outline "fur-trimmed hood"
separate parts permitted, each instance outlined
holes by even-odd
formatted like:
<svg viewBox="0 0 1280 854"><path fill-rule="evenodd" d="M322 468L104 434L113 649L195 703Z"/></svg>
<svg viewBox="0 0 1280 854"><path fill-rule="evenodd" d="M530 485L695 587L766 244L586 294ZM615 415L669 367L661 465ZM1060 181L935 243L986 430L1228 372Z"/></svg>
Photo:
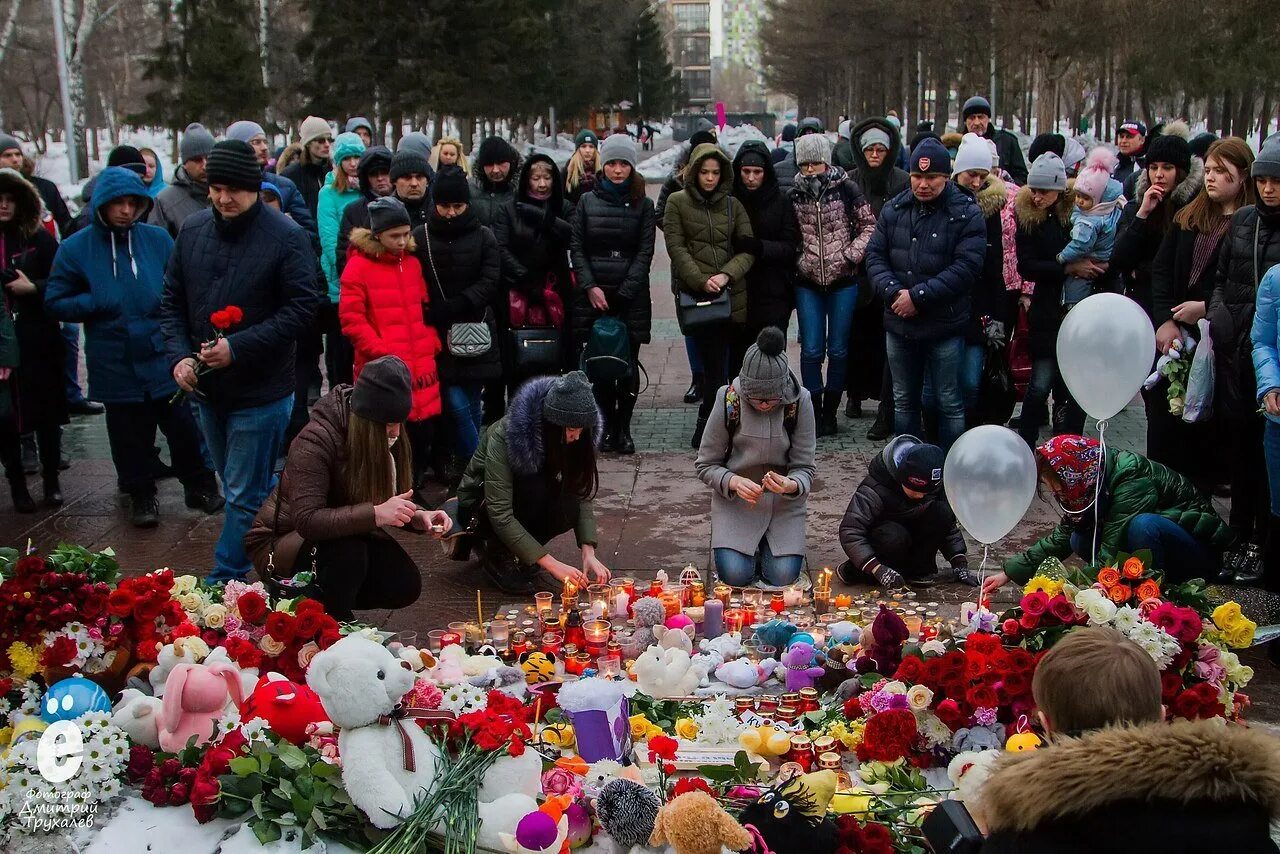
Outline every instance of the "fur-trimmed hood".
<svg viewBox="0 0 1280 854"><path fill-rule="evenodd" d="M1169 201L1173 203L1175 210L1184 206L1194 199L1196 195L1204 185L1204 163L1199 157L1191 156L1191 168L1187 174L1168 196ZM1150 184L1147 169L1141 168L1135 183L1134 199L1142 199Z"/></svg>
<svg viewBox="0 0 1280 854"><path fill-rule="evenodd" d="M404 256L394 256L377 238L369 228L357 227L350 232L349 241L351 246L371 260L386 263L394 263ZM411 234L404 255L413 253L416 249L416 243Z"/></svg>
<svg viewBox="0 0 1280 854"><path fill-rule="evenodd" d="M984 219L988 219L1002 209L1008 201L1007 186L1003 180L993 172L989 172L985 179L983 185L973 196L981 211Z"/></svg>
<svg viewBox="0 0 1280 854"><path fill-rule="evenodd" d="M530 379L517 390L509 405L506 417L506 438L509 464L517 474L528 475L538 472L542 467L545 460L545 450L543 446L543 405L546 397L558 377L544 376ZM597 447L603 431L603 419L597 408L595 425L589 438Z"/></svg>
<svg viewBox="0 0 1280 854"><path fill-rule="evenodd" d="M0 192L12 195L15 201L15 212L12 224L23 237L32 237L41 227L42 203L38 191L31 182L15 169L3 167L0 171Z"/></svg>
<svg viewBox="0 0 1280 854"><path fill-rule="evenodd" d="M1014 199L1015 215L1019 229L1025 233L1036 233L1047 219L1051 210L1067 230L1071 229L1071 215L1074 205L1074 192L1069 183L1067 191L1063 191L1056 205L1048 210L1038 208L1032 201L1030 187L1024 186L1019 189Z"/></svg>
<svg viewBox="0 0 1280 854"><path fill-rule="evenodd" d="M1280 739L1257 730L1205 721L1179 721L1131 727L1110 727L1075 738L1064 738L1036 751L1004 755L981 791L980 808L991 831L1025 832L1050 821L1087 814L1120 801L1163 801L1178 805L1259 806L1274 819L1280 816Z"/></svg>

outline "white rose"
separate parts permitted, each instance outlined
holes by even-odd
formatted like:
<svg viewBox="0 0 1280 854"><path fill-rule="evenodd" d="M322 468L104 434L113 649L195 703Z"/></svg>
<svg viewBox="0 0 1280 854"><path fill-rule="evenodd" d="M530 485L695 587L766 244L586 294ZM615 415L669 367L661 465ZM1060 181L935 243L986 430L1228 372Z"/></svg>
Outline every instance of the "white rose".
<svg viewBox="0 0 1280 854"><path fill-rule="evenodd" d="M907 685L901 681L895 680L887 683L881 689L884 693L893 694L907 694Z"/></svg>
<svg viewBox="0 0 1280 854"><path fill-rule="evenodd" d="M1109 599L1102 596L1088 603L1084 610L1091 625L1106 625L1116 616L1117 606Z"/></svg>
<svg viewBox="0 0 1280 854"><path fill-rule="evenodd" d="M907 697L909 706L912 710L921 711L928 709L934 697L934 692L924 685L914 685L907 692Z"/></svg>
<svg viewBox="0 0 1280 854"><path fill-rule="evenodd" d="M212 604L201 613L201 618L205 626L209 628L216 629L221 628L225 622L227 614L227 610L225 606L221 604Z"/></svg>
<svg viewBox="0 0 1280 854"><path fill-rule="evenodd" d="M944 642L935 638L928 641L921 645L921 652L927 656L942 655L946 653L946 646Z"/></svg>
<svg viewBox="0 0 1280 854"><path fill-rule="evenodd" d="M181 575L175 577L173 583L172 592L176 599L177 595L189 593L195 591L198 579L192 575Z"/></svg>

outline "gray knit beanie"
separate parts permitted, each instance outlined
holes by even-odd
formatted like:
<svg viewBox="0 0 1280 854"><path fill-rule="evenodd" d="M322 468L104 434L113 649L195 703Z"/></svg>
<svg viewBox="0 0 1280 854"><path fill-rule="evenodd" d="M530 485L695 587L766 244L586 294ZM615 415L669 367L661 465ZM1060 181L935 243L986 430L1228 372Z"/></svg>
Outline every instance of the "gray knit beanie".
<svg viewBox="0 0 1280 854"><path fill-rule="evenodd" d="M738 390L746 397L758 400L779 400L785 398L791 375L788 361L785 351L785 335L777 327L765 327L759 334L755 342L747 349L737 379Z"/></svg>
<svg viewBox="0 0 1280 854"><path fill-rule="evenodd" d="M597 424L598 412L591 385L583 371L573 371L554 380L543 402L543 417L550 423L563 427L592 428Z"/></svg>
<svg viewBox="0 0 1280 854"><path fill-rule="evenodd" d="M215 143L214 135L198 122L190 123L183 133L179 146L180 158L183 163L196 158L208 157Z"/></svg>
<svg viewBox="0 0 1280 854"><path fill-rule="evenodd" d="M387 196L374 199L368 203L367 208L370 220L370 230L376 235L393 228L412 225L410 217L404 204L394 196Z"/></svg>
<svg viewBox="0 0 1280 854"><path fill-rule="evenodd" d="M637 164L635 143L627 133L616 133L604 139L599 148L599 163L605 164L611 161L625 161L635 168Z"/></svg>
<svg viewBox="0 0 1280 854"><path fill-rule="evenodd" d="M1031 165L1028 174L1027 186L1034 190L1057 191L1065 191L1067 187L1067 182L1065 166L1062 160L1056 153L1049 151L1039 156Z"/></svg>
<svg viewBox="0 0 1280 854"><path fill-rule="evenodd" d="M1276 178L1280 177L1280 140L1273 140L1269 139L1260 152L1251 167L1251 177L1271 177Z"/></svg>
<svg viewBox="0 0 1280 854"><path fill-rule="evenodd" d="M20 141L14 136L8 133L0 132L0 155L6 151L14 149L22 150Z"/></svg>
<svg viewBox="0 0 1280 854"><path fill-rule="evenodd" d="M831 165L832 145L824 133L812 133L797 137L794 143L796 165L819 162Z"/></svg>
<svg viewBox="0 0 1280 854"><path fill-rule="evenodd" d="M349 404L353 412L369 421L380 424L396 424L404 422L409 416L412 405L412 384L409 369L399 357L393 355L381 357L366 363L355 381Z"/></svg>
<svg viewBox="0 0 1280 854"><path fill-rule="evenodd" d="M249 143L258 136L267 137L264 128L258 123L251 120L238 120L227 127L226 139L234 139Z"/></svg>
<svg viewBox="0 0 1280 854"><path fill-rule="evenodd" d="M411 131L403 136L397 146L396 151L398 153L402 151L415 151L420 154L424 159L429 158L432 148L432 141L426 134L416 131Z"/></svg>

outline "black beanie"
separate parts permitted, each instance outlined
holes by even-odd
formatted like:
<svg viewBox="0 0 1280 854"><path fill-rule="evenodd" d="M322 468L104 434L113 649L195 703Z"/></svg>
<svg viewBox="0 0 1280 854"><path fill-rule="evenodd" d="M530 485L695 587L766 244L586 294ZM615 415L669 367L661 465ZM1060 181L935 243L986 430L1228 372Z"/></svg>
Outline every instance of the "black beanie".
<svg viewBox="0 0 1280 854"><path fill-rule="evenodd" d="M1187 140L1180 135L1170 134L1163 134L1150 140L1144 158L1146 165L1156 162L1170 163L1183 172L1189 172L1191 165L1191 147Z"/></svg>
<svg viewBox="0 0 1280 854"><path fill-rule="evenodd" d="M1206 131L1198 134L1189 141L1189 149L1194 156L1205 159L1209 148L1218 138L1215 134Z"/></svg>
<svg viewBox="0 0 1280 854"><path fill-rule="evenodd" d="M1060 159L1065 157L1065 151L1066 141L1063 135L1055 133L1045 132L1036 136L1030 146L1028 154L1027 163L1034 163L1039 156L1047 152L1054 152Z"/></svg>
<svg viewBox="0 0 1280 854"><path fill-rule="evenodd" d="M359 161L358 174L366 176L376 172L387 171L391 168L392 152L384 146L375 145L367 148L361 156Z"/></svg>
<svg viewBox="0 0 1280 854"><path fill-rule="evenodd" d="M122 167L141 175L145 174L146 163L140 151L132 145L118 145L110 151L107 160L107 167Z"/></svg>
<svg viewBox="0 0 1280 854"><path fill-rule="evenodd" d="M704 143L717 144L717 139L714 133L708 130L699 130L690 136L689 141L691 151L699 145Z"/></svg>
<svg viewBox="0 0 1280 854"><path fill-rule="evenodd" d="M457 203L470 204L470 189L465 173L456 164L442 168L438 174L433 188L432 199L437 204Z"/></svg>
<svg viewBox="0 0 1280 854"><path fill-rule="evenodd" d="M769 161L764 152L756 149L751 149L740 152L738 159L738 167L748 167L767 168Z"/></svg>
<svg viewBox="0 0 1280 854"><path fill-rule="evenodd" d="M376 235L395 227L412 225L406 206L394 196L379 197L370 201L367 208L370 219L370 229Z"/></svg>
<svg viewBox="0 0 1280 854"><path fill-rule="evenodd" d="M519 161L519 154L509 143L497 136L489 136L482 141L475 155L475 165L479 168L489 165L507 162L514 164Z"/></svg>
<svg viewBox="0 0 1280 854"><path fill-rule="evenodd" d="M206 164L206 183L211 186L220 185L240 190L259 192L262 180L262 172L252 147L240 140L224 140L215 144L208 156Z"/></svg>
<svg viewBox="0 0 1280 854"><path fill-rule="evenodd" d="M929 493L937 490L942 484L942 472L945 457L941 448L935 445L919 442L908 446L901 456L895 460L898 484L916 491Z"/></svg>
<svg viewBox="0 0 1280 854"><path fill-rule="evenodd" d="M396 424L404 422L410 413L412 405L412 386L410 373L405 363L398 356L384 356L369 362L364 365L355 381L350 400L351 411L367 420L379 424Z"/></svg>
<svg viewBox="0 0 1280 854"><path fill-rule="evenodd" d="M390 179L394 181L411 174L420 174L430 177L431 169L426 157L415 149L403 148L395 153L390 162Z"/></svg>

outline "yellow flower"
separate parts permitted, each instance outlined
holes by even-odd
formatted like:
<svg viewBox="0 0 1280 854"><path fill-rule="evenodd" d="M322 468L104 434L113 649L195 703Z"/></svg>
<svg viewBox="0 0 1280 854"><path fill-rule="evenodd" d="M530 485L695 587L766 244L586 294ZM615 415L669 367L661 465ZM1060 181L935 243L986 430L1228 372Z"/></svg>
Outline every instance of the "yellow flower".
<svg viewBox="0 0 1280 854"><path fill-rule="evenodd" d="M15 681L25 682L28 678L39 670L39 659L32 647L22 642L15 642L7 649L7 656L10 662L13 677Z"/></svg>
<svg viewBox="0 0 1280 854"><path fill-rule="evenodd" d="M629 717L633 742L637 742L646 740L654 726L647 718L644 714L637 714Z"/></svg>
<svg viewBox="0 0 1280 854"><path fill-rule="evenodd" d="M1051 597L1055 596L1062 591L1064 582L1059 579L1052 579L1043 575L1037 575L1030 580L1024 589L1024 593L1028 594L1042 591Z"/></svg>
<svg viewBox="0 0 1280 854"><path fill-rule="evenodd" d="M1213 610L1212 615L1213 622L1221 629L1225 631L1229 630L1233 625L1244 618L1239 604L1233 601L1227 601Z"/></svg>
<svg viewBox="0 0 1280 854"><path fill-rule="evenodd" d="M846 750L854 750L861 744L865 725L860 721L845 722L836 720L827 727L826 734L841 742Z"/></svg>
<svg viewBox="0 0 1280 854"><path fill-rule="evenodd" d="M179 575L174 578L172 592L175 598L182 594L190 593L195 591L198 581L196 577L192 575Z"/></svg>
<svg viewBox="0 0 1280 854"><path fill-rule="evenodd" d="M700 729L696 722L690 718L681 718L676 721L675 726L675 735L680 738L692 741L696 739L699 733Z"/></svg>
<svg viewBox="0 0 1280 854"><path fill-rule="evenodd" d="M277 640L268 634L263 636L259 643L259 648L268 655L273 656L278 656L286 649L285 644Z"/></svg>
<svg viewBox="0 0 1280 854"><path fill-rule="evenodd" d="M1229 645L1236 648L1244 648L1252 645L1257 625L1254 621L1242 617L1229 628L1225 630L1226 639Z"/></svg>

